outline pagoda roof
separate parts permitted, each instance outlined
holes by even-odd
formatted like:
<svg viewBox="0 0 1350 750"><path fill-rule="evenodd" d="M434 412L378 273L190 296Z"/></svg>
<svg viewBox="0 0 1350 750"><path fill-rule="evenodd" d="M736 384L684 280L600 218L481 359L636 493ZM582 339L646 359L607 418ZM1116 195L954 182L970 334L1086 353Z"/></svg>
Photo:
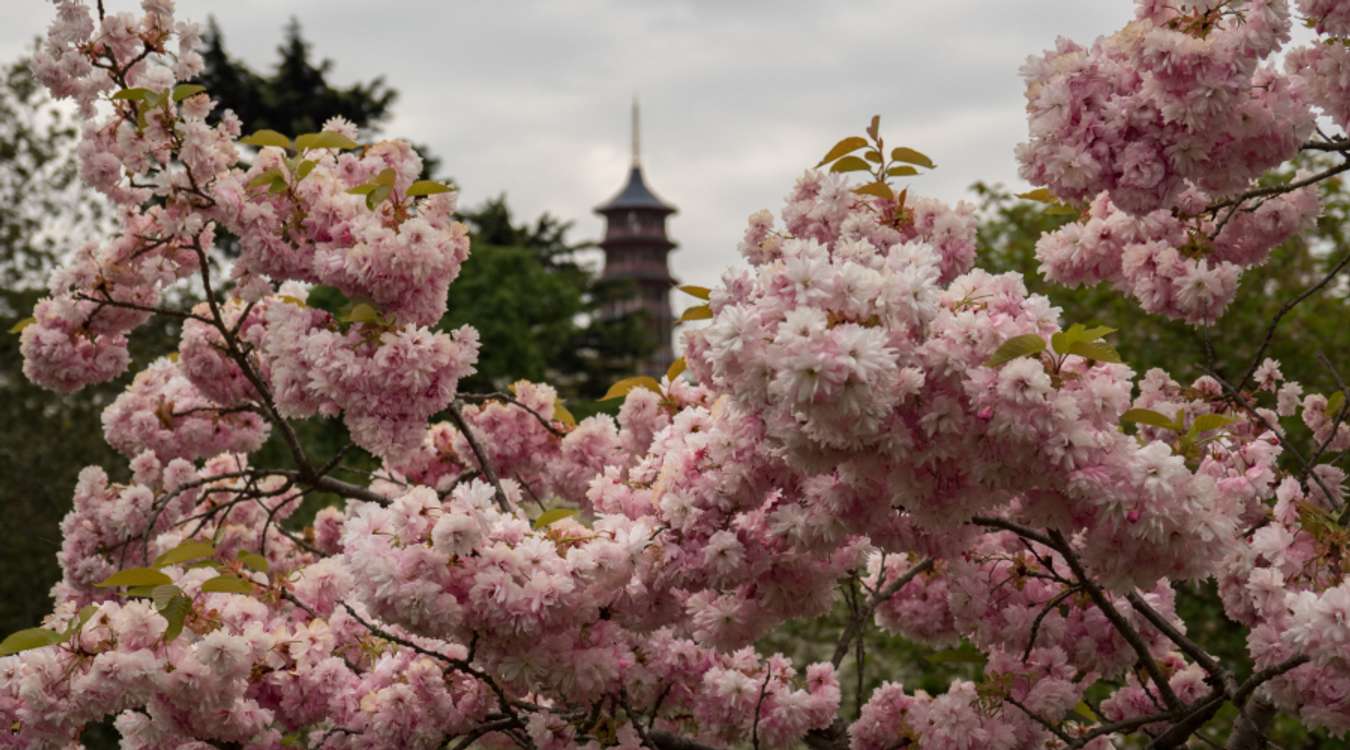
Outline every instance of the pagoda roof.
<svg viewBox="0 0 1350 750"><path fill-rule="evenodd" d="M667 203L652 192L645 183L640 165L634 164L630 170L627 184L609 201L595 208L596 212L602 214L616 211L634 209L654 210L669 214L678 211L675 207Z"/></svg>

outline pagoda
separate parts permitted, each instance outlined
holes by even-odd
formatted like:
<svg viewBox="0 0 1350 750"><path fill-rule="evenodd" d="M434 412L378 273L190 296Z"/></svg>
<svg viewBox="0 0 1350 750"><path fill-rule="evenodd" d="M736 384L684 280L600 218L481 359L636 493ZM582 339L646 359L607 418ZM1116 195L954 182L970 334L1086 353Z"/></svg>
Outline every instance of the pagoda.
<svg viewBox="0 0 1350 750"><path fill-rule="evenodd" d="M666 218L678 210L654 194L645 182L640 160L639 109L635 98L632 111L632 161L626 185L612 198L594 210L606 220L604 238L599 244L605 254L602 279L624 281L632 285L632 294L609 305L602 314L615 317L638 312L642 313L655 348L641 364L642 372L660 377L673 360L672 331L674 322L668 293L675 282L669 271L667 255L677 245L666 236Z"/></svg>

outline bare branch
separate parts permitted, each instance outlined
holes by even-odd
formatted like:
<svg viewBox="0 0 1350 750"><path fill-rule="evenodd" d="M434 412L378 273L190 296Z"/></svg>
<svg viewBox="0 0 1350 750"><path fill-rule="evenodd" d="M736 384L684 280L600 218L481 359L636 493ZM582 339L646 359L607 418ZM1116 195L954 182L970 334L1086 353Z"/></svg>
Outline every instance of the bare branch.
<svg viewBox="0 0 1350 750"><path fill-rule="evenodd" d="M497 504L504 513L511 513L512 509L509 501L502 487L498 476L470 427L463 417L458 404L452 402L448 408L452 421L464 436L477 460L481 471L487 478L494 488Z"/></svg>
<svg viewBox="0 0 1350 750"><path fill-rule="evenodd" d="M835 648L831 663L837 668L847 654L852 640L859 636L867 621L872 615L877 607L892 596L918 575L931 569L934 564L933 558L926 558L892 581L874 595L866 606L860 609L857 616L851 619Z"/></svg>

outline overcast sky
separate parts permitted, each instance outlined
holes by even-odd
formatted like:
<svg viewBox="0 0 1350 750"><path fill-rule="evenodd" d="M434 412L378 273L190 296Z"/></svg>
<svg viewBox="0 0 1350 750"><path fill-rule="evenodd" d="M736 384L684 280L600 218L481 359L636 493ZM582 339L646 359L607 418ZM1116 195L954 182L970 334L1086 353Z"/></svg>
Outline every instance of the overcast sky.
<svg viewBox="0 0 1350 750"><path fill-rule="evenodd" d="M468 206L503 190L522 220L547 211L576 222L574 239L597 239L603 226L591 209L621 188L629 159L629 107L634 91L641 97L643 162L649 186L680 209L671 222L673 272L682 282L708 284L737 259L735 247L749 213L764 207L777 213L795 178L841 136L861 132L871 114L880 114L887 143L916 147L937 161L938 170L913 182L914 191L956 201L977 178L1020 187L1011 150L1025 135L1022 86L1016 71L1027 56L1052 46L1058 34L1084 42L1119 28L1133 13L1129 0L852 0L845 2L695 0L523 2L492 0L231 0L178 0L179 17L201 20L214 12L231 52L256 67L271 67L286 19L295 15L319 56L334 58L333 79L341 84L382 75L402 94L385 132L429 145L462 187ZM40 0L0 0L6 7L0 54L12 60L47 26L51 6ZM109 10L135 8L132 0L105 0Z"/></svg>

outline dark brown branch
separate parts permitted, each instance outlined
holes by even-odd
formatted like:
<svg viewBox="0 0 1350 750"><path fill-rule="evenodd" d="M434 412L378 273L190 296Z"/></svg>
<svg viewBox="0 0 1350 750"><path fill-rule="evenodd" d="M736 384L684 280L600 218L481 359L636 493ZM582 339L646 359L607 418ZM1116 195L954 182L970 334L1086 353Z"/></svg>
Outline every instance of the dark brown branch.
<svg viewBox="0 0 1350 750"><path fill-rule="evenodd" d="M1183 634L1154 609L1136 592L1130 592L1126 597L1132 607L1210 675L1216 678L1223 678L1227 673L1204 649Z"/></svg>
<svg viewBox="0 0 1350 750"><path fill-rule="evenodd" d="M1052 530L1049 534L1054 546L1064 558L1093 601L1132 648L1145 669L1157 687L1168 707L1173 710L1180 709L1183 705L1172 689L1139 634L1112 604L1098 585L1092 581L1078 560L1071 547L1060 533Z"/></svg>
<svg viewBox="0 0 1350 750"><path fill-rule="evenodd" d="M1209 213L1256 198L1284 194L1301 188L1310 186L1339 174L1350 170L1350 159L1337 165L1305 178L1288 183L1250 190L1241 194L1206 207L1205 212Z"/></svg>
<svg viewBox="0 0 1350 750"><path fill-rule="evenodd" d="M551 421L535 410L521 402L510 394L497 392L482 394L460 394L459 399L466 402L475 401L479 402L497 400L514 405L529 413L548 431L555 436L561 438L568 434L554 427Z"/></svg>
<svg viewBox="0 0 1350 750"><path fill-rule="evenodd" d="M1245 373L1233 390L1238 393L1245 387L1261 364L1270 345L1277 327L1284 317L1298 305L1319 291L1328 284L1343 270L1350 264L1350 252L1348 252L1331 269L1322 279L1286 303L1279 309L1266 330L1261 345Z"/></svg>
<svg viewBox="0 0 1350 750"><path fill-rule="evenodd" d="M856 616L851 619L836 646L831 662L837 668L847 654L853 639L859 636L866 623L878 606L892 596L918 575L931 569L934 564L933 558L926 558L889 583L872 597L866 606L861 608Z"/></svg>
<svg viewBox="0 0 1350 750"><path fill-rule="evenodd" d="M1046 616L1061 603L1070 596L1082 590L1082 586L1071 586L1064 589L1046 603L1033 621L1028 641L1022 656L1022 663L1026 664L1035 645L1039 630Z"/></svg>
<svg viewBox="0 0 1350 750"><path fill-rule="evenodd" d="M487 458L485 453L467 422L464 418L457 403L452 402L448 409L452 421L464 436L476 458L480 469L494 487L497 504L504 514L513 512L510 503L502 487L497 473Z"/></svg>

